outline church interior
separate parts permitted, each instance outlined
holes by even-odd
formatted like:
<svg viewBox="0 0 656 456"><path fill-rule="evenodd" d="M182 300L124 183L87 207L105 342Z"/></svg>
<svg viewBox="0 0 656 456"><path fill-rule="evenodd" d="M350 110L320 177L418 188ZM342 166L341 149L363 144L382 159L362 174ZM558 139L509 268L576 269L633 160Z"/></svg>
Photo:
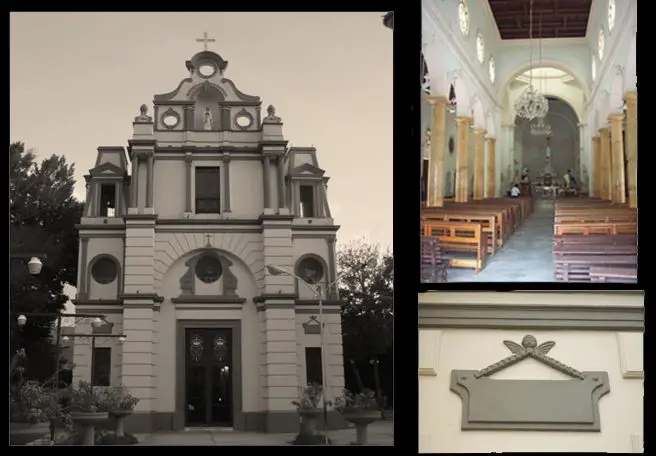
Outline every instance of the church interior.
<svg viewBox="0 0 656 456"><path fill-rule="evenodd" d="M637 79L636 58L637 0L456 0L450 1L422 0L421 105L421 188L422 282L582 282L637 283Z"/></svg>

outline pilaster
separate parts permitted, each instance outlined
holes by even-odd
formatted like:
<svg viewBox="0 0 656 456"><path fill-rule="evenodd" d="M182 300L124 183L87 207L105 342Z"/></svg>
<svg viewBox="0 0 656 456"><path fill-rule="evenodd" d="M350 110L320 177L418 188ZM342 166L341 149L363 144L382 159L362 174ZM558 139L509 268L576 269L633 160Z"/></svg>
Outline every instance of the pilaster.
<svg viewBox="0 0 656 456"><path fill-rule="evenodd" d="M486 162L487 170L487 177L485 197L488 198L494 198L496 195L496 188L495 184L496 176L496 139L492 137L486 137L486 152L487 158Z"/></svg>
<svg viewBox="0 0 656 456"><path fill-rule="evenodd" d="M637 139L638 135L637 108L637 92L633 91L625 94L627 122L626 137L627 171L629 199L629 204L631 208L637 208Z"/></svg>
<svg viewBox="0 0 656 456"><path fill-rule="evenodd" d="M472 117L462 116L456 116L457 130L456 175L456 189L455 202L468 202L468 197L469 178L468 175L468 153L469 127L472 121Z"/></svg>
<svg viewBox="0 0 656 456"><path fill-rule="evenodd" d="M431 138L428 183L428 198L427 205L430 207L439 207L443 206L444 202L445 151L446 108L448 101L442 97L430 97L429 102L432 106L432 115L433 121L431 131Z"/></svg>
<svg viewBox="0 0 656 456"><path fill-rule="evenodd" d="M624 156L624 147L622 125L624 118L623 113L614 113L609 115L610 129L611 153L613 165L612 170L612 176L613 202L618 203L626 203L626 197L625 167Z"/></svg>
<svg viewBox="0 0 656 456"><path fill-rule="evenodd" d="M473 197L476 201L484 198L484 180L485 176L484 172L485 158L485 136L486 130L482 129L476 129L474 132L474 182Z"/></svg>
<svg viewBox="0 0 656 456"><path fill-rule="evenodd" d="M601 145L599 136L595 136L592 138L593 150L593 194L592 196L601 198L603 196L602 192L603 184L603 175L604 167L601 152Z"/></svg>
<svg viewBox="0 0 656 456"><path fill-rule="evenodd" d="M613 165L611 152L610 135L609 129L607 127L599 128L600 138L600 145L602 166L601 193L603 199L611 201L613 200L612 178L612 169Z"/></svg>

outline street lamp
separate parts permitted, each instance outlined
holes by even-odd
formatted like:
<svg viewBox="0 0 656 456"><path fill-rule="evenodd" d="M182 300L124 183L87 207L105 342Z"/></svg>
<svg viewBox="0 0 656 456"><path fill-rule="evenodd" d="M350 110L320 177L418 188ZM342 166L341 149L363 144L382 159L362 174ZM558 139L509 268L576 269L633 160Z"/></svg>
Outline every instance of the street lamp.
<svg viewBox="0 0 656 456"><path fill-rule="evenodd" d="M34 275L38 275L41 271L43 265L41 261L38 257L35 256L30 259L28 263L28 270L30 274Z"/></svg>
<svg viewBox="0 0 656 456"><path fill-rule="evenodd" d="M321 354L323 392L322 396L323 420L325 443L328 443L327 420L327 404L326 395L328 390L326 357L324 343L324 333L325 323L323 319L323 293L320 284L312 284L295 274L287 270L274 265L267 265L266 268L270 275L286 275L294 278L307 286L313 293L318 304L319 310L320 332L319 330ZM329 289L337 283L341 277L341 274L325 287Z"/></svg>

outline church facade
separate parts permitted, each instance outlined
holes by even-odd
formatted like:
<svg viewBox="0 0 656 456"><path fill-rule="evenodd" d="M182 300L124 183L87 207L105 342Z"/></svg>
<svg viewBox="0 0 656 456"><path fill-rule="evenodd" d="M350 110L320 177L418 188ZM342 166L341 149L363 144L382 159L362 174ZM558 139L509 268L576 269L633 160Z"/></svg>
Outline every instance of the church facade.
<svg viewBox="0 0 656 456"><path fill-rule="evenodd" d="M74 381L91 380L97 385L124 387L141 400L126 425L133 432L176 429L192 426L223 426L241 430L269 432L297 432L298 418L292 401L298 398L303 386L311 382L327 383L327 399L334 399L344 388L340 306L336 288L335 243L337 229L327 201L327 178L312 147L290 147L282 132L282 121L271 105L263 113L260 97L243 94L225 74L229 62L205 49L185 63L190 75L169 93L154 96L152 117L144 104L133 122L134 133L127 146L98 147L96 164L87 176L87 207L79 225L80 243L78 293L74 302L77 312L104 313L113 333L127 336L122 345L99 337L94 345L77 343L74 348ZM342 425L336 413L329 412L329 427ZM321 313L323 317L323 343L320 336ZM78 331L98 331L89 326Z"/></svg>

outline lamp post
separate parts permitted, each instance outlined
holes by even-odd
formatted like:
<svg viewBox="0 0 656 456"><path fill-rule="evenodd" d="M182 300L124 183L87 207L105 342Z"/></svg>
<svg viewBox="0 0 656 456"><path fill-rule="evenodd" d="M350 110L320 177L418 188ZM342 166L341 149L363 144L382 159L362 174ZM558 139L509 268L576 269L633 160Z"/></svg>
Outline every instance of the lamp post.
<svg viewBox="0 0 656 456"><path fill-rule="evenodd" d="M323 317L323 291L320 284L312 284L295 274L287 270L274 265L267 265L266 268L271 275L287 275L294 278L307 286L313 293L318 304L319 312L320 329L319 333L320 339L322 374L323 391L322 396L323 420L323 426L325 442L327 445L328 441L327 420L327 403L326 396L328 389L326 356L324 344L324 335L325 323ZM326 286L327 290L337 284L341 276L339 276Z"/></svg>
<svg viewBox="0 0 656 456"><path fill-rule="evenodd" d="M42 269L43 264L40 257L46 259L48 254L40 253L11 253L10 256L10 260L20 260L29 259L27 264L29 273L32 275L39 275Z"/></svg>
<svg viewBox="0 0 656 456"><path fill-rule="evenodd" d="M20 328L24 327L28 321L28 317L55 317L57 326L55 339L56 351L55 371L53 385L53 392L57 393L59 386L59 376L60 366L61 348L60 344L61 340L61 323L63 318L68 317L74 317L76 324L84 319L93 318L92 327L98 327L107 322L104 315L96 314L76 313L78 314L66 313L40 312L29 312L18 315L17 322ZM54 436L55 430L54 421L50 422L50 439L54 441Z"/></svg>

